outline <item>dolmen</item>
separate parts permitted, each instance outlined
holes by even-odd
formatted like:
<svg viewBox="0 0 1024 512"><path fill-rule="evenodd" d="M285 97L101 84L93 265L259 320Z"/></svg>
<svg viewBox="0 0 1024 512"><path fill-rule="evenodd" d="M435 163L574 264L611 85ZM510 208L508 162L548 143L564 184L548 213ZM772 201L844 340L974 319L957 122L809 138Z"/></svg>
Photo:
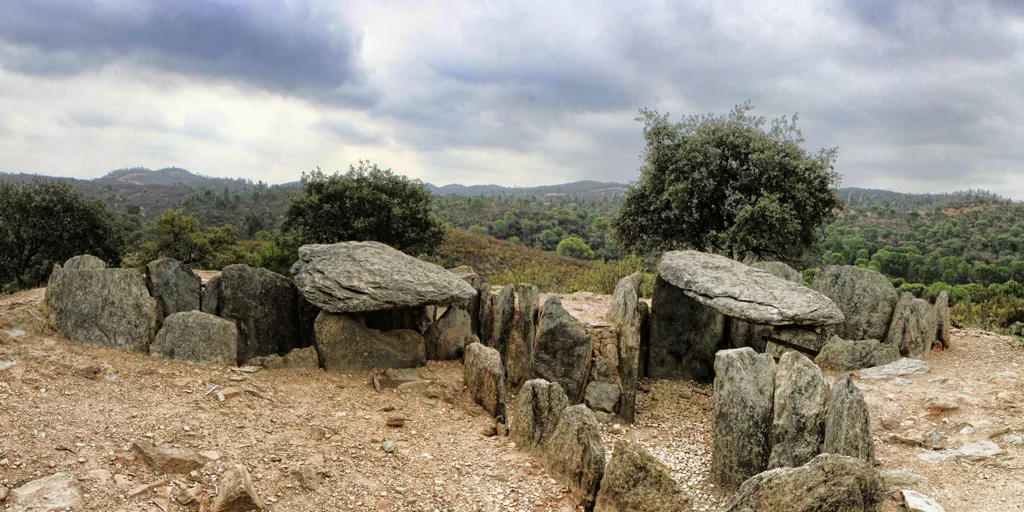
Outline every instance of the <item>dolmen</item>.
<svg viewBox="0 0 1024 512"><path fill-rule="evenodd" d="M796 350L814 356L830 337L829 327L844 321L845 315L828 297L794 281L719 255L688 250L665 252L659 261L653 296L646 373L650 377L711 381L714 377L715 354L720 350L745 346L762 347L777 357L787 350ZM771 329L738 328L746 324Z"/></svg>

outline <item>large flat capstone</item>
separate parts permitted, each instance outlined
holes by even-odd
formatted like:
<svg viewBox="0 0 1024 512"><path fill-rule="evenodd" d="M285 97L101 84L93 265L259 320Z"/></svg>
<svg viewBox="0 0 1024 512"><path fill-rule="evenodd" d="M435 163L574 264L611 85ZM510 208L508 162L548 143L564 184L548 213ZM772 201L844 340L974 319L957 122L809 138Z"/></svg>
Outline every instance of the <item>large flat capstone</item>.
<svg viewBox="0 0 1024 512"><path fill-rule="evenodd" d="M434 304L448 304L466 300L476 295L476 290L457 275L442 268L410 256L379 242L343 242L329 245L304 245L298 249L299 260L291 269L295 284L308 301L323 310L335 313L354 313L401 308L417 307Z"/></svg>
<svg viewBox="0 0 1024 512"><path fill-rule="evenodd" d="M688 296L724 315L757 324L774 325L828 325L842 322L845 316L828 297L794 282L777 277L769 273L722 256L688 250L665 252L658 264L658 274L667 282L681 289Z"/></svg>

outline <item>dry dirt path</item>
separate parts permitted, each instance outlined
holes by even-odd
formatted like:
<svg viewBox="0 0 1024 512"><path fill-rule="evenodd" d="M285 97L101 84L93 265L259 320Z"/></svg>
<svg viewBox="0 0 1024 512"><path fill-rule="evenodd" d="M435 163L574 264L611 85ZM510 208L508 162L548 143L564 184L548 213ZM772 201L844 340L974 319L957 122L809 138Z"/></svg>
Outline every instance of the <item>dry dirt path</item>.
<svg viewBox="0 0 1024 512"><path fill-rule="evenodd" d="M484 435L494 423L462 394L434 401L417 392L374 391L369 374L341 375L312 371L263 371L247 375L226 368L193 365L73 344L58 336L28 334L0 347L0 361L16 362L0 372L0 483L10 488L60 470L78 477L86 494L83 509L102 511L161 511L153 500L166 486L131 497L133 487L161 479L124 449L134 440L150 438L217 454L198 475L172 477L168 485L179 488L201 484L212 495L217 476L233 464L244 463L253 474L255 487L269 510L296 511L339 510L560 511L574 510L564 487L553 481L534 458L519 452L506 438ZM970 331L955 331L953 351L929 355L930 372L897 380L861 382L871 410L877 455L884 469L910 469L928 479L914 488L938 499L948 511L1024 510L1024 447L1006 445L1001 435L1024 432L1021 404L1024 349L1017 340ZM687 382L645 381L638 396L638 420L636 426L605 426L603 434L608 456L616 439L635 439L666 463L694 500L696 510L719 510L728 496L706 481L710 460L711 387ZM936 463L920 460L916 453L927 450L888 441L894 433L903 437L935 431L951 446L992 436L1006 453L977 462L954 458ZM577 294L562 297L567 310L587 321L599 322L609 297ZM455 362L430 363L423 374L461 389L461 367ZM303 490L293 472L308 464L325 477L318 490ZM935 415L924 408L925 399L937 395L958 397L960 408ZM0 299L0 311L41 301L39 290ZM204 391L207 384L239 388L242 395L222 401ZM405 427L391 428L384 423L392 417L406 417ZM394 440L397 448L392 455L380 450L383 440ZM960 434L967 422L975 425L973 434ZM196 510L172 502L170 510ZM886 510L901 510L890 500Z"/></svg>

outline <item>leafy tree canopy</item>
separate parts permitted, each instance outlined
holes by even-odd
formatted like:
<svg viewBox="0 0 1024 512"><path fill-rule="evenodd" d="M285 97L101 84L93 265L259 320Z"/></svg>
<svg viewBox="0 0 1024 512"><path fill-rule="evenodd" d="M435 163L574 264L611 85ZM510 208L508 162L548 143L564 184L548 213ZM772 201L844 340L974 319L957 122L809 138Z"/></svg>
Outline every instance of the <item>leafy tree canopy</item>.
<svg viewBox="0 0 1024 512"><path fill-rule="evenodd" d="M640 111L646 145L639 180L628 192L614 226L617 241L626 249L643 252L690 248L724 254L737 259L752 256L764 259L795 260L817 240L821 226L834 218L842 204L836 194L839 177L833 168L837 149L823 149L811 155L800 146L804 139L795 124L796 117L775 119L768 127L765 118L751 115L753 108L748 101L725 116L704 115L688 117L677 123L670 122L668 116L647 110Z"/></svg>
<svg viewBox="0 0 1024 512"><path fill-rule="evenodd" d="M561 256L565 256L580 259L593 259L596 253L587 245L585 241L577 237L569 237L560 241L557 246L556 253Z"/></svg>
<svg viewBox="0 0 1024 512"><path fill-rule="evenodd" d="M370 162L360 161L358 167L351 165L348 173L327 175L318 169L302 176L302 194L292 198L286 210L283 230L296 234L303 243L331 243L354 240L370 240L384 243L410 254L433 253L444 239L445 230L433 213L430 192L421 182L379 168Z"/></svg>

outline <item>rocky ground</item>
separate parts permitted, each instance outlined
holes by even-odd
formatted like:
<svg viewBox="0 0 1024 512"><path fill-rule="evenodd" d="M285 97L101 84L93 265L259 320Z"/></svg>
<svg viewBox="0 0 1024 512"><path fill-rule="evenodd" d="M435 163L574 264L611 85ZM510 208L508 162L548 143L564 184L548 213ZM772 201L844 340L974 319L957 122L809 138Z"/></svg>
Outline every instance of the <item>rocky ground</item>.
<svg viewBox="0 0 1024 512"><path fill-rule="evenodd" d="M313 371L263 371L248 373L220 367L199 366L72 344L56 335L27 333L0 347L0 491L59 471L78 478L85 493L82 510L195 510L197 506L178 503L188 489L198 497L215 494L221 473L234 464L244 464L253 475L256 492L269 510L573 510L565 488L551 479L536 460L492 432L493 422L460 392L462 373L458 363L430 363L420 374L441 384L399 391L384 380L378 393L369 374L339 375ZM877 456L883 469L902 469L910 487L936 498L949 511L1024 510L1024 445L1013 444L1024 431L1024 349L1019 340L973 331L954 331L953 350L928 355L928 372L886 380L859 381L871 410ZM697 510L720 510L728 497L707 481L710 459L711 387L687 382L644 381L638 396L638 420L636 426L606 426L603 435L609 457L615 440L625 437L639 441L670 468L674 477L687 488ZM134 441L148 439L193 448L209 460L201 470L190 475L157 475L128 450ZM585 322L600 323L610 298L576 293L562 298L567 310ZM37 290L0 298L0 312L40 303L43 294ZM955 452L966 442L992 441L1001 453L964 457ZM893 499L886 509L901 510Z"/></svg>

